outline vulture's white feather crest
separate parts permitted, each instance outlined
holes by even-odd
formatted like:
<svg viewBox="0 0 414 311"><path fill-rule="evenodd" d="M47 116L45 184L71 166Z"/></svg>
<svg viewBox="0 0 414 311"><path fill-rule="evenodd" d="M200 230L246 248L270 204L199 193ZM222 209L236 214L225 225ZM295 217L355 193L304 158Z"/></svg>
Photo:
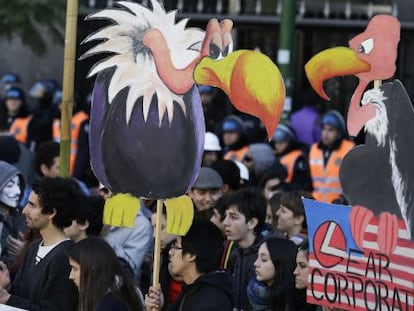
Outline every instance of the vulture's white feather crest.
<svg viewBox="0 0 414 311"><path fill-rule="evenodd" d="M376 117L368 121L365 125L365 130L376 138L378 147L383 147L386 142L386 137L388 133L388 128L389 122L386 110L385 104L385 100L387 99L384 95L382 90L378 88L372 89L365 92L361 101L361 105L371 104L375 105L376 111Z"/></svg>
<svg viewBox="0 0 414 311"><path fill-rule="evenodd" d="M172 92L168 88L158 76L151 51L142 44L142 39L146 31L152 28L157 28L162 32L168 44L172 62L177 69L184 68L199 56L199 51L194 47L200 47L205 35L204 31L193 28L186 28L187 19L175 23L176 11L166 12L162 6L155 0L151 0L153 11L136 3L124 1L115 2L121 8L108 8L88 16L87 19L104 19L111 20L114 24L103 28L87 37L83 42L90 42L96 40L102 41L85 53L82 58L101 53L114 53L112 55L95 64L89 72L88 77L93 76L107 69L115 67L114 73L108 87L108 99L110 105L118 93L124 88L129 87L126 103L126 120L129 122L135 104L138 98L143 97L143 111L144 119L147 120L151 99L155 93L158 98L158 110L160 123L166 111L170 122L173 118L174 102L178 103L185 115L186 111L183 96Z"/></svg>

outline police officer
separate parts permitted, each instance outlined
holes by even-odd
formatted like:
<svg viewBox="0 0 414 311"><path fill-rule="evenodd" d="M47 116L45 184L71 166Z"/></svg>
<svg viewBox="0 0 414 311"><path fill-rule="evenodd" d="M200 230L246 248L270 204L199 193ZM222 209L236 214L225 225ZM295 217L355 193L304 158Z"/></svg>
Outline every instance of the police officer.
<svg viewBox="0 0 414 311"><path fill-rule="evenodd" d="M289 183L293 189L301 190L312 191L312 183L309 166L306 156L302 149L302 146L298 143L295 131L289 125L280 124L277 128L273 136L272 141L273 146L276 157L278 158L280 162L287 170L287 176L285 182Z"/></svg>
<svg viewBox="0 0 414 311"><path fill-rule="evenodd" d="M349 151L354 147L354 143L346 139L346 129L345 122L342 116L338 111L333 110L327 112L322 119L322 130L321 141L312 145L310 150L309 159L311 174L313 185L313 195L315 199L322 202L331 203L341 195L342 191L339 180L339 171L342 160Z"/></svg>

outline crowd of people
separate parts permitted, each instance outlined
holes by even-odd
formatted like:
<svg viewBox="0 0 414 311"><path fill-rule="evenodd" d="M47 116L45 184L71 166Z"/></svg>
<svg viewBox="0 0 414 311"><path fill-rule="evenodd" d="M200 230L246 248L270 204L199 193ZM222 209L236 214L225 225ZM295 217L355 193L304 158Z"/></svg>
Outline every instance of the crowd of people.
<svg viewBox="0 0 414 311"><path fill-rule="evenodd" d="M310 103L294 113L289 124L280 124L268 142L262 125L255 119L222 107L218 109L218 100L224 100L215 88L200 87L206 122L206 131L202 166L198 176L188 193L194 205L194 221L185 236L175 236L166 232L167 213L164 206L162 218L160 284L151 286L153 263L153 234L156 224L156 200L141 199L133 228L114 227L102 224L104 202L112 193L95 180L89 166L87 105L77 104L72 120L72 140L69 178L59 178L59 109L61 95L58 84L52 80L39 81L26 93L20 85L20 78L13 73L2 76L2 90L0 106L0 225L1 247L0 278L0 303L28 310L183 310L227 310L231 311L268 310L316 310L320 307L306 303L309 258L306 215L302 202L303 197L330 203L346 204L339 184L339 167L342 159L354 145L347 137L344 119L337 110L321 114Z"/></svg>

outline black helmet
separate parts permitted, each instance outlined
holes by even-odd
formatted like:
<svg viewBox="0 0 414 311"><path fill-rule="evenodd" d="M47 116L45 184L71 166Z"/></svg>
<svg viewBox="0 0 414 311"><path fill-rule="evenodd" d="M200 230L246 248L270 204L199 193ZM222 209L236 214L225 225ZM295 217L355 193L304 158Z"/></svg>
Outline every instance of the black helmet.
<svg viewBox="0 0 414 311"><path fill-rule="evenodd" d="M20 77L16 74L12 73L6 73L2 75L1 81L4 85L11 84L19 84L21 81Z"/></svg>
<svg viewBox="0 0 414 311"><path fill-rule="evenodd" d="M25 99L25 95L23 90L21 88L14 86L12 86L5 91L4 96L5 99L19 99L23 100Z"/></svg>
<svg viewBox="0 0 414 311"><path fill-rule="evenodd" d="M322 119L322 125L329 125L335 128L340 132L342 138L346 136L346 124L343 117L338 111L334 110L331 110L326 113L325 114Z"/></svg>
<svg viewBox="0 0 414 311"><path fill-rule="evenodd" d="M53 98L54 95L57 90L59 90L59 85L57 81L53 79L45 79L35 83L29 90L29 94L31 97L40 99L41 98Z"/></svg>
<svg viewBox="0 0 414 311"><path fill-rule="evenodd" d="M272 141L277 142L286 142L295 143L297 140L296 134L293 128L287 125L281 124L279 124L273 135L272 140Z"/></svg>

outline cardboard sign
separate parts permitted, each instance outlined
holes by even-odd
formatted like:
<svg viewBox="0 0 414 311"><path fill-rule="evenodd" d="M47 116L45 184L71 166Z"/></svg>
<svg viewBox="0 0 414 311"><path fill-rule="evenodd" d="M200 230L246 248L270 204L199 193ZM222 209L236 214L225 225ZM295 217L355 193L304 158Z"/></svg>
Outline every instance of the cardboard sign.
<svg viewBox="0 0 414 311"><path fill-rule="evenodd" d="M285 89L282 77L277 67L267 56L255 51L241 50L234 52L231 34L233 23L228 19L221 20L211 19L204 30L186 27L187 19L176 22L176 11L167 12L158 1L152 0L149 8L136 3L126 1L114 2L115 6L90 15L87 19L103 19L113 23L88 36L85 42L98 42L81 57L104 53L107 57L95 64L88 76L98 75L93 92L90 125L90 148L92 168L99 181L114 193L129 193L135 196L156 199L164 199L181 196L190 189L196 178L200 167L205 129L203 111L196 84L216 86L222 89L238 109L261 118L270 138L276 128L282 111L285 95Z"/></svg>
<svg viewBox="0 0 414 311"><path fill-rule="evenodd" d="M309 241L309 280L307 292L308 303L334 307L347 310L412 310L414 306L414 242L408 239L408 232L404 221L398 219L397 224L398 228L395 247L393 251L387 254L381 251L378 241L378 225L381 220L379 216L373 216L367 224L362 237L354 237L352 226L362 218L353 216L353 207L321 203L303 198L308 225ZM362 241L362 247L358 246L356 240Z"/></svg>
<svg viewBox="0 0 414 311"><path fill-rule="evenodd" d="M151 0L151 7L147 8L137 3L126 1L115 2L115 6L90 15L87 19L103 19L113 23L88 36L84 42L98 42L81 57L83 58L102 53L107 57L94 65L88 76L97 76L92 96L90 124L90 142L91 165L97 179L115 195L109 201L125 194L140 197L162 200L181 196L191 189L200 169L204 143L205 125L202 106L197 84L209 85L221 88L239 110L256 116L262 120L270 138L277 126L282 112L285 95L285 88L283 79L277 67L267 56L255 51L240 50L233 53L233 42L231 34L233 22L227 18L220 22L214 18L209 21L205 30L186 27L187 19L176 22L176 11L167 12L157 0ZM128 202L118 211L113 210L116 205L107 203L106 219L113 225L133 224L133 215L137 213L136 203L124 196L117 201ZM174 228L183 232L189 228Z"/></svg>
<svg viewBox="0 0 414 311"><path fill-rule="evenodd" d="M412 163L414 147L414 111L409 97L403 85L397 80L393 81L383 84L380 88L367 91L364 96L363 103L369 102L378 110L378 117L365 125L366 135L365 144L358 146L350 151L343 159L340 172L340 182L346 197L351 205L363 206L373 212L376 217L384 213L390 213L406 223L411 239L414 233L414 167ZM390 237L385 230L380 230L379 239L384 240Z"/></svg>
<svg viewBox="0 0 414 311"><path fill-rule="evenodd" d="M358 85L351 99L347 115L347 126L349 135L356 136L368 121L376 117L376 108L372 105L360 105L362 95L370 82L376 80L388 79L393 76L396 68L395 63L397 57L398 45L400 38L400 24L397 18L389 15L376 15L370 21L365 31L352 38L349 42L349 48L341 47L336 47L323 51L312 57L305 66L306 74L312 86L319 95L327 100L329 98L323 89L323 82L332 77L347 75L355 75L359 80Z"/></svg>
<svg viewBox="0 0 414 311"><path fill-rule="evenodd" d="M170 75L168 64L161 64L154 60L156 52L168 54L169 65L178 68L193 67L193 63L199 56L199 47L204 37L204 31L195 28L185 29L185 21L175 24L175 12L166 12L157 1L152 1L152 10L136 3L122 1L116 3L117 8L108 8L89 16L88 19L102 19L111 20L113 24L98 31L87 38L86 42L98 42L95 46L85 53L84 57L99 53L112 53L110 56L100 61L91 69L89 76L97 75L92 98L90 137L91 162L93 170L99 180L115 194L128 192L134 196L155 199L162 199L176 197L184 194L195 180L201 164L205 128L203 112L199 94L194 82L188 83L187 77L178 74ZM171 89L173 84L182 85L185 89Z"/></svg>
<svg viewBox="0 0 414 311"><path fill-rule="evenodd" d="M179 235L184 236L187 232L191 226L193 220L194 214L194 208L192 200L189 196L184 195L180 197L165 200L165 204L167 213L167 220L166 231L168 234Z"/></svg>
<svg viewBox="0 0 414 311"><path fill-rule="evenodd" d="M414 232L414 167L411 162L414 148L414 111L410 100L402 84L397 80L382 85L382 79L390 79L394 75L398 44L400 37L400 24L395 17L387 15L376 15L369 23L365 31L351 39L349 43L350 48L335 48L319 53L308 62L305 69L312 85L321 96L328 98L323 89L323 81L336 75L355 74L360 80L351 100L347 117L349 135L356 136L362 128L366 134L365 144L355 147L343 159L340 170L340 180L343 192L352 207L330 205L304 200L310 237L310 272L308 294L310 301L317 304L331 306L349 310L412 310L414 305L414 244L412 240ZM367 85L374 80L374 88L366 91Z"/></svg>

